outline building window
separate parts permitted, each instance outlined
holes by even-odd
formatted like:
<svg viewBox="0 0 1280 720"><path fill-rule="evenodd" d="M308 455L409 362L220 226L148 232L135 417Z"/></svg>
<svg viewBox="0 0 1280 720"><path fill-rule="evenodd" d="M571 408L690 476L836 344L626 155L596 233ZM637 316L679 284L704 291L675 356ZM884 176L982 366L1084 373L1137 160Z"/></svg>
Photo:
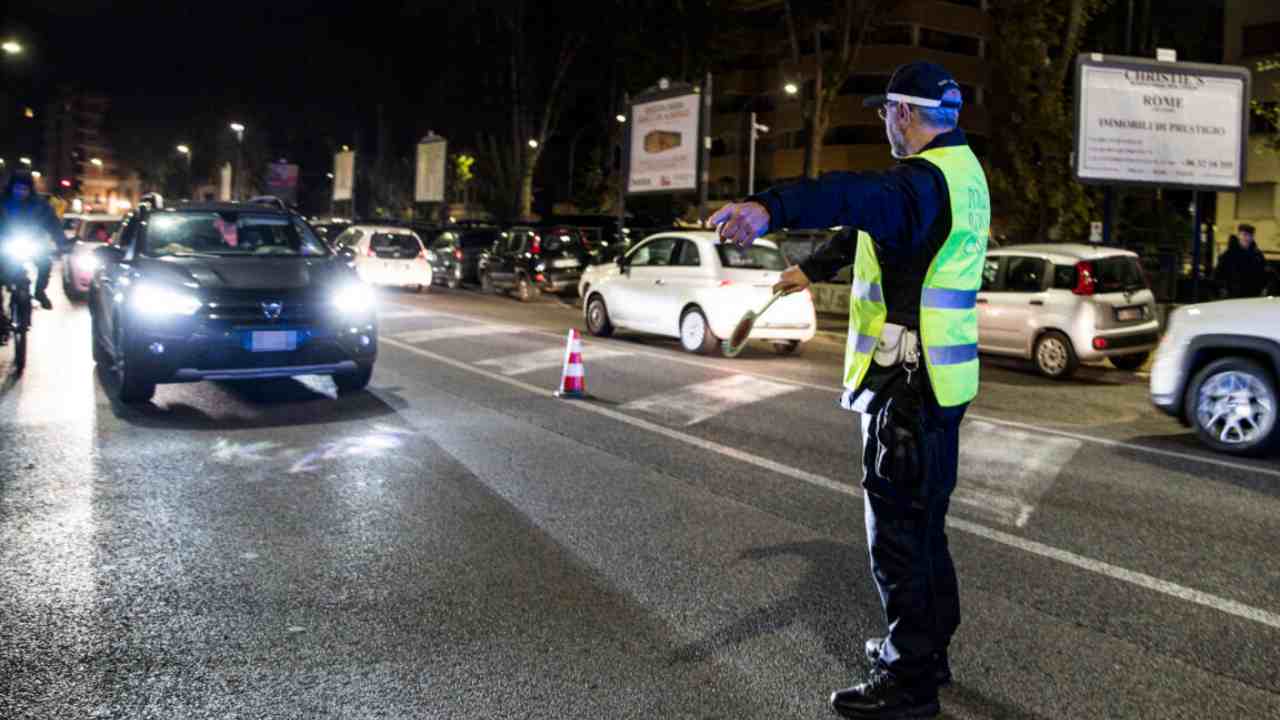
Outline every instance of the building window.
<svg viewBox="0 0 1280 720"><path fill-rule="evenodd" d="M913 45L912 26L907 24L885 24L871 29L868 33L867 44L876 45L903 45L908 46Z"/></svg>
<svg viewBox="0 0 1280 720"><path fill-rule="evenodd" d="M1271 218L1275 212L1275 193L1276 183L1247 183L1242 190L1238 193L1236 214L1237 218Z"/></svg>
<svg viewBox="0 0 1280 720"><path fill-rule="evenodd" d="M828 130L824 137L824 145L829 146L854 145L878 145L887 143L885 132L883 126L866 125L837 126Z"/></svg>
<svg viewBox="0 0 1280 720"><path fill-rule="evenodd" d="M981 57L982 51L982 45L980 39L974 36L956 34L928 28L920 28L920 46L949 53Z"/></svg>
<svg viewBox="0 0 1280 720"><path fill-rule="evenodd" d="M876 74L852 74L839 89L839 94L843 96L852 95L874 95L884 93L891 76Z"/></svg>
<svg viewBox="0 0 1280 720"><path fill-rule="evenodd" d="M1266 55L1280 52L1280 22L1273 22L1264 24L1245 26L1242 32L1242 56L1247 57Z"/></svg>

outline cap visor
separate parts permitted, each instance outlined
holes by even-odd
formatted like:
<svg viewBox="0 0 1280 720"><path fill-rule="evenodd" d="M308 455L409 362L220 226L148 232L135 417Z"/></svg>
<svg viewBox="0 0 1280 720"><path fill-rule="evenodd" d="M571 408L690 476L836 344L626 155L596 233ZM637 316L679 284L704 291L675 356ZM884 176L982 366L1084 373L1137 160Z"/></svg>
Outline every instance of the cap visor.
<svg viewBox="0 0 1280 720"><path fill-rule="evenodd" d="M887 99L887 95L873 95L875 96L870 96L863 100L862 105L865 108L870 108L883 106Z"/></svg>

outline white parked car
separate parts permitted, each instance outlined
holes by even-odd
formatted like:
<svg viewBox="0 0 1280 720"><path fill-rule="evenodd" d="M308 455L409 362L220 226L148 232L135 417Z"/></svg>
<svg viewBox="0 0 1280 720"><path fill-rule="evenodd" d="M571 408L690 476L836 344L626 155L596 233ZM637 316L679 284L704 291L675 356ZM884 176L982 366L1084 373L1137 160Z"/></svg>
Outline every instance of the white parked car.
<svg viewBox="0 0 1280 720"><path fill-rule="evenodd" d="M1121 370L1141 369L1158 343L1160 328L1154 299L1136 254L1122 249L1078 244L1045 244L1004 247L987 252L982 288L977 296L980 352L1031 359L1042 374L1052 378L1066 378L1073 374L1081 362L1105 359Z"/></svg>
<svg viewBox="0 0 1280 720"><path fill-rule="evenodd" d="M1215 450L1233 454L1262 454L1280 442L1277 422L1280 400L1276 385L1280 376L1280 297L1229 300L1181 307L1170 314L1164 338L1157 349L1150 376L1150 396L1157 407L1195 429L1202 441Z"/></svg>
<svg viewBox="0 0 1280 720"><path fill-rule="evenodd" d="M435 263L434 252L425 247L420 237L410 229L402 227L360 224L351 226L337 236L333 243L338 250L350 256L361 279L373 285L414 288L419 292L430 289L432 283Z"/></svg>
<svg viewBox="0 0 1280 720"><path fill-rule="evenodd" d="M746 252L720 242L717 234L708 231L662 232L643 240L612 264L593 266L580 285L584 299L584 312L588 331L597 336L609 336L616 327L678 338L686 351L708 353L719 351L721 339L729 337L746 310L758 310L770 300L772 287L788 264L774 243L759 240ZM754 325L750 338L770 342L779 354L791 353L816 334L816 316L811 296L807 290L779 299Z"/></svg>
<svg viewBox="0 0 1280 720"><path fill-rule="evenodd" d="M109 242L116 233L122 221L122 217L105 214L77 215L73 231L67 229L67 243L62 266L62 279L64 292L69 299L83 298L87 293L94 273L101 264L93 250Z"/></svg>

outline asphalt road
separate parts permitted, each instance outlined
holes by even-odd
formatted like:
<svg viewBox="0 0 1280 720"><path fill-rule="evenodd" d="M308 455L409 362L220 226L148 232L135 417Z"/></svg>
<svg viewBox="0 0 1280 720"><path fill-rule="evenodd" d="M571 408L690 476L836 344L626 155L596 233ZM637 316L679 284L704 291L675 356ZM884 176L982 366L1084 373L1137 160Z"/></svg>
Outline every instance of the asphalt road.
<svg viewBox="0 0 1280 720"><path fill-rule="evenodd" d="M337 399L328 379L162 386L151 405L129 409L113 403L90 357L87 311L66 303L36 316L30 367L20 379L8 375L9 348L0 351L0 718L154 717L159 718L825 718L827 694L863 674L862 640L881 631L882 616L869 573L858 483L855 417L836 406L842 348L838 338L819 338L791 358L754 346L733 361L686 355L672 341L628 335L585 343L588 402L554 399L567 327L583 327L577 310L551 301L523 305L505 297L439 290L425 295L386 293L378 364L369 393ZM986 362L981 395L969 413L950 536L961 580L964 620L951 652L957 685L943 692L944 714L954 718L1275 718L1280 706L1280 462L1216 457L1149 405L1144 377L1093 367L1072 383L1047 383L1013 362Z"/></svg>

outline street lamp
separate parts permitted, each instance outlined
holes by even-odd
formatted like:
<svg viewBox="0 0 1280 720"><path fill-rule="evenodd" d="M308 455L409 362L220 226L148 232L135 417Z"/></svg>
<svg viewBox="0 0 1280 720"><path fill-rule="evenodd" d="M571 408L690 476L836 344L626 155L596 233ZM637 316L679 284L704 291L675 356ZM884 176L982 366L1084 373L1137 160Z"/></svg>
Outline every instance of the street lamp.
<svg viewBox="0 0 1280 720"><path fill-rule="evenodd" d="M756 154L756 144L758 133L765 133L769 132L768 126L761 124L757 122L757 113L753 111L750 114L750 125L749 162L747 192L748 196L754 195L755 166Z"/></svg>
<svg viewBox="0 0 1280 720"><path fill-rule="evenodd" d="M29 157L20 157L19 160L22 165L30 167L32 163L32 161Z"/></svg>
<svg viewBox="0 0 1280 720"><path fill-rule="evenodd" d="M22 45L16 41L10 40L3 43L2 48L5 54L12 56L20 55L24 49Z"/></svg>
<svg viewBox="0 0 1280 720"><path fill-rule="evenodd" d="M793 82L789 82L784 85L784 92L789 95L797 95L799 91L799 86Z"/></svg>
<svg viewBox="0 0 1280 720"><path fill-rule="evenodd" d="M245 127L242 123L234 122L228 127L236 134L237 140L237 157L235 177L236 196L237 200L243 197L243 184L242 180L243 168L243 138Z"/></svg>
<svg viewBox="0 0 1280 720"><path fill-rule="evenodd" d="M176 145L177 152L185 157L188 171L188 183L189 187L188 192L189 197L194 197L194 180L192 176L192 152L190 146L184 144Z"/></svg>
<svg viewBox="0 0 1280 720"><path fill-rule="evenodd" d="M528 142L529 147L532 149L536 149L540 146L536 139L530 139Z"/></svg>
<svg viewBox="0 0 1280 720"><path fill-rule="evenodd" d="M626 116L620 113L615 116L616 121L619 123L625 124L626 120Z"/></svg>
<svg viewBox="0 0 1280 720"><path fill-rule="evenodd" d="M104 163L102 159L98 158L92 158L90 161L91 164L98 168L100 179L104 174Z"/></svg>

